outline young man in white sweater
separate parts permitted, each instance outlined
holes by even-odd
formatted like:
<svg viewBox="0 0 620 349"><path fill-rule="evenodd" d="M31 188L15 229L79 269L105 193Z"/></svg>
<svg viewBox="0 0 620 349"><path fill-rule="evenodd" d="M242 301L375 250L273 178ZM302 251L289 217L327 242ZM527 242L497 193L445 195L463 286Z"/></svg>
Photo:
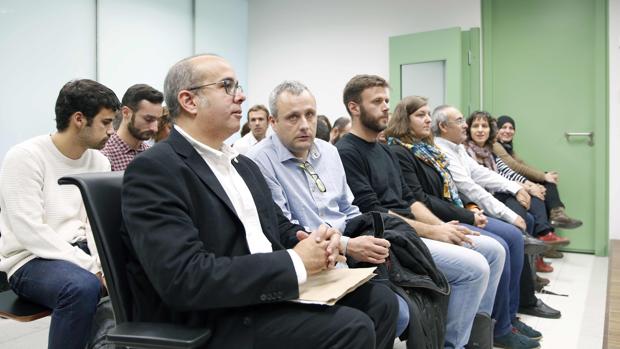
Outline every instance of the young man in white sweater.
<svg viewBox="0 0 620 349"><path fill-rule="evenodd" d="M113 131L112 122L120 104L118 99L112 90L94 81L85 79L71 81L64 85L60 91L55 107L57 132L32 138L11 148L5 156L0 172L0 270L7 273L11 288L21 297L53 309L47 348L83 349L87 342L96 309L104 283L90 228L79 191L75 186L60 186L57 181L62 176L87 172L110 171L110 164L106 157L95 149L102 149Z"/></svg>

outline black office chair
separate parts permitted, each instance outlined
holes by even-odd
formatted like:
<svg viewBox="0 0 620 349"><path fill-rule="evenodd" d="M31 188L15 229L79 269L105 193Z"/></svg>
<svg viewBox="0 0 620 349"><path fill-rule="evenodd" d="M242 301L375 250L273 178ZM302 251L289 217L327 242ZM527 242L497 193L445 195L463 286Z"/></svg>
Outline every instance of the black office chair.
<svg viewBox="0 0 620 349"><path fill-rule="evenodd" d="M121 209L121 192L123 172L107 172L105 173L92 173L66 176L59 179L59 184L72 184L77 186L81 193L93 233L104 273L115 316L116 326L108 332L107 339L113 344L121 346L145 348L191 348L204 347L211 334L210 330L163 323L150 323L131 321L132 297L126 273L127 251L122 241L120 234L122 216Z"/></svg>
<svg viewBox="0 0 620 349"><path fill-rule="evenodd" d="M17 296L13 291L8 290L0 293L0 318L4 318L22 322L30 322L47 316L51 314L51 310L50 309L35 303L33 303Z"/></svg>

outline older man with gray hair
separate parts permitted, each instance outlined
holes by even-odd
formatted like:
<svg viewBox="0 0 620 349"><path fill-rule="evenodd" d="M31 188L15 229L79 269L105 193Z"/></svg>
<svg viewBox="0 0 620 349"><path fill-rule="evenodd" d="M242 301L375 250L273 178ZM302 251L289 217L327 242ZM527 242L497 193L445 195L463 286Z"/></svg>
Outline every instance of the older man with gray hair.
<svg viewBox="0 0 620 349"><path fill-rule="evenodd" d="M467 153L462 144L467 138L467 125L461 112L452 106L444 105L438 107L433 111L431 129L436 137L435 142L447 155L450 163L449 169L460 193L466 201L473 202L479 205L483 210L491 215L510 223L525 231L526 227L525 220L498 200L494 198L491 192L509 192L516 196L517 200L524 205L529 205L530 196L518 183L511 181L492 171L476 163Z"/></svg>
<svg viewBox="0 0 620 349"><path fill-rule="evenodd" d="M462 144L467 138L467 125L462 114L457 108L447 105L443 105L436 108L432 114L431 128L435 136L435 143L443 150L449 161L448 169L458 189L459 193L465 202L473 202L490 215L513 224L522 230L526 231L526 224L524 219L494 197L490 192L508 192L513 194L519 202L525 206L529 204L529 194L517 183L511 181L481 165L468 155ZM521 277L520 304L519 312L535 316L549 318L559 318L561 313L545 304L542 300L536 298L534 294L534 287L529 263L525 263Z"/></svg>

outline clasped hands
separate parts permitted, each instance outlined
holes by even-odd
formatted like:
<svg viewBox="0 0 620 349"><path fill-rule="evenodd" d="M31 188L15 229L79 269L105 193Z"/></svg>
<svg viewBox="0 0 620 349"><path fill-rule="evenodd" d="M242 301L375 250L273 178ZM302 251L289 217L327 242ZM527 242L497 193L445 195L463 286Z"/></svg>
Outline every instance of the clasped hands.
<svg viewBox="0 0 620 349"><path fill-rule="evenodd" d="M531 196L539 198L539 199L544 201L545 200L546 188L543 186L539 184L528 181L524 182L526 183L522 183L522 185L527 191L530 195Z"/></svg>
<svg viewBox="0 0 620 349"><path fill-rule="evenodd" d="M294 248L295 252L300 256L309 275L314 274L326 269L334 268L337 262L346 262L346 258L340 248L340 233L337 229L329 227L326 225L321 225L318 229L309 234L303 231L297 231L297 237L300 241ZM384 263L388 257L390 244L388 240L365 235L349 239L347 247L347 254L358 261L376 264Z"/></svg>
<svg viewBox="0 0 620 349"><path fill-rule="evenodd" d="M324 224L321 224L318 229L309 234L304 231L297 231L296 235L300 242L292 249L301 257L308 275L312 275L320 272L324 270L334 268L337 262L346 262L346 258L340 254L339 248L340 242L340 235L339 231Z"/></svg>

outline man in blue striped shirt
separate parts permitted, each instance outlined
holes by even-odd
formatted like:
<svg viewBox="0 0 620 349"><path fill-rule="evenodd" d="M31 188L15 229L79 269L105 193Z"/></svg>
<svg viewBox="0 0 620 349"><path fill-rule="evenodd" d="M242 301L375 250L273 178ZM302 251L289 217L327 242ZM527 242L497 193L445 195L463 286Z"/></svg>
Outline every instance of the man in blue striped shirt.
<svg viewBox="0 0 620 349"><path fill-rule="evenodd" d="M250 150L247 155L257 163L271 190L274 201L280 206L285 216L295 223L299 224L310 230L326 223L343 233L349 220L362 214L356 206L352 205L353 195L347 184L343 166L336 148L327 142L315 138L316 126L316 101L305 85L295 81L285 81L274 89L270 97L270 106L272 117L272 127L275 132ZM353 238L341 237L341 253L351 257L357 261L378 264L384 263L388 257L390 244L387 240L366 235ZM399 297L400 308L396 332L399 336L408 325L409 315L405 301Z"/></svg>

